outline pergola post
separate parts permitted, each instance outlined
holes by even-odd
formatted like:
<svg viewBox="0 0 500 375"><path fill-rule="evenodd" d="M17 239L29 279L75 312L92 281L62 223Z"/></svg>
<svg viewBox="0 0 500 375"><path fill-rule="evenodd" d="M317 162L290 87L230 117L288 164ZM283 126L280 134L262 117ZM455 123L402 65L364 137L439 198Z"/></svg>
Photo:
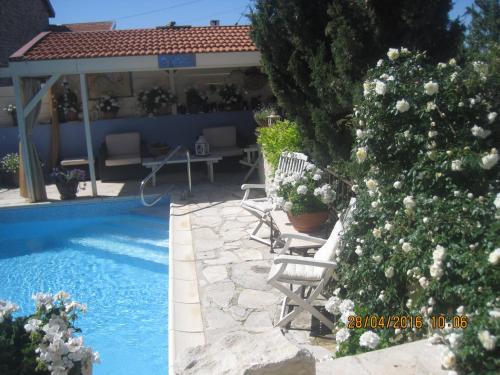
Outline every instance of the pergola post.
<svg viewBox="0 0 500 375"><path fill-rule="evenodd" d="M175 70L169 70L168 72L169 80L170 90L173 95L176 95L175 80ZM172 113L173 115L177 115L177 104L175 103L173 104L172 105Z"/></svg>
<svg viewBox="0 0 500 375"><path fill-rule="evenodd" d="M88 94L86 80L84 73L80 73L80 84L82 105L83 115L84 120L85 134L87 150L87 154L89 170L91 179L92 193L93 197L97 196L97 187L96 180L94 159L92 141L90 125L89 113L88 108Z"/></svg>
<svg viewBox="0 0 500 375"><path fill-rule="evenodd" d="M21 78L18 76L12 76L14 86L16 106L16 111L19 135L21 147L21 160L23 164L23 168L26 184L28 196L31 199L34 195L32 180L32 171L28 154L28 146L26 128L24 107L23 100L23 89L21 85Z"/></svg>

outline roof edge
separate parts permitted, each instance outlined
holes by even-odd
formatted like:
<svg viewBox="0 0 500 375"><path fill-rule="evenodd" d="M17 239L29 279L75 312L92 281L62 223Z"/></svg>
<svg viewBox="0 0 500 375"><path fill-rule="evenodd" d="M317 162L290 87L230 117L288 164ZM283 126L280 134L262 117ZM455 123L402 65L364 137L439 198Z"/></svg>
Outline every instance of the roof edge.
<svg viewBox="0 0 500 375"><path fill-rule="evenodd" d="M44 3L46 7L49 12L49 18L54 18L55 16L55 11L50 1L51 0L42 0Z"/></svg>
<svg viewBox="0 0 500 375"><path fill-rule="evenodd" d="M21 47L11 55L9 57L9 61L18 61L23 59L25 54L35 45L41 41L46 36L52 32L49 31L45 31L40 33L24 45Z"/></svg>

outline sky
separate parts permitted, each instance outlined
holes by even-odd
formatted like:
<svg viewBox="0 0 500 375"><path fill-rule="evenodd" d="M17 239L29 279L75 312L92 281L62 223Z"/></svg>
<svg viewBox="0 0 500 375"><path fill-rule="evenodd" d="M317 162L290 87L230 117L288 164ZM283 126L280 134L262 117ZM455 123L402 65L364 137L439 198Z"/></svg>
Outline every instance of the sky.
<svg viewBox="0 0 500 375"><path fill-rule="evenodd" d="M248 24L248 20L244 15L248 10L251 0L116 0L50 0L56 12L56 17L50 20L52 24L56 24L112 20L116 21L117 29L148 28L165 25L170 21L175 21L177 25L208 25L211 18L220 20L221 25ZM467 6L471 4L474 0L455 0L453 9L450 14L452 18L459 17L463 15Z"/></svg>

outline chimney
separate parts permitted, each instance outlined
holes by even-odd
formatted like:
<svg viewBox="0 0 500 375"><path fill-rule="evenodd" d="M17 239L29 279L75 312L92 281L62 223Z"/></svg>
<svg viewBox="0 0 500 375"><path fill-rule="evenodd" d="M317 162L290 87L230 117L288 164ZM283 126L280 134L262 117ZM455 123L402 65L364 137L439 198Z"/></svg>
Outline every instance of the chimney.
<svg viewBox="0 0 500 375"><path fill-rule="evenodd" d="M220 25L220 21L218 20L210 20L210 26L218 26Z"/></svg>

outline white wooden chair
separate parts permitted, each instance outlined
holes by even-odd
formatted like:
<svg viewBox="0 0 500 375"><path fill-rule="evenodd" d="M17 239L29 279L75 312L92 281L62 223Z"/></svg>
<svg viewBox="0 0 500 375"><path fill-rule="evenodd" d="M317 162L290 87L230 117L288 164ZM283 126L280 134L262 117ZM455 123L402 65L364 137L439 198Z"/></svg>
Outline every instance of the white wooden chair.
<svg viewBox="0 0 500 375"><path fill-rule="evenodd" d="M269 196L264 198L249 199L251 191L256 189L265 191L266 185L264 184L242 184L241 189L245 191L244 196L240 204L240 206L259 219L258 223L251 233L250 238L265 244L270 245L270 241L259 236L258 233L263 224L265 224L271 228L271 222L269 214L273 209L273 196ZM285 173L303 172L306 167L308 158L307 156L301 153L291 152L283 152L280 157L278 166L278 170Z"/></svg>
<svg viewBox="0 0 500 375"><path fill-rule="evenodd" d="M267 282L280 291L285 295L282 305L280 319L275 325L283 328L295 318L302 311L308 311L330 329L334 329L334 323L316 308L313 304L332 277L337 264L334 260L341 250L341 237L344 230L350 224L356 199L352 198L348 208L342 218L337 221L332 232L327 240L300 234L283 235L287 240L288 245L294 239L309 240L314 243L322 245L313 257L297 256L284 254L285 249L275 258L269 274ZM297 305L291 312L287 313L288 307L290 303Z"/></svg>

